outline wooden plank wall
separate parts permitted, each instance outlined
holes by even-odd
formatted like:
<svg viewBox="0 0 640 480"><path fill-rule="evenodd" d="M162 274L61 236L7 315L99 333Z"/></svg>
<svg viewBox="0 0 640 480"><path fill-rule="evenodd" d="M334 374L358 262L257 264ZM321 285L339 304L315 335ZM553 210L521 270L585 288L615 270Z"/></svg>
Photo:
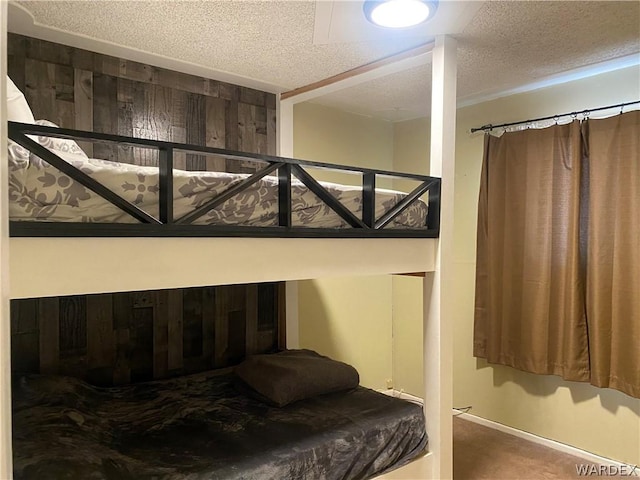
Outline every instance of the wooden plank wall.
<svg viewBox="0 0 640 480"><path fill-rule="evenodd" d="M278 296L274 284L261 284L17 300L11 301L13 372L57 373L79 377L99 385L120 384L189 373L236 364L248 353L271 351L278 346ZM47 119L63 127L275 155L276 137L275 95L214 80L186 74L19 35L8 34L8 73L18 88L24 92L36 119ZM89 156L135 164L157 166L157 154L152 150L105 144L80 143ZM176 152L175 167L189 170L212 170L251 173L260 167L254 163Z"/></svg>
<svg viewBox="0 0 640 480"><path fill-rule="evenodd" d="M180 289L11 300L12 371L16 373L44 373L74 376L100 386L125 384L186 374L238 364L249 354L270 352L279 349L280 324L284 325L279 300L284 283L257 284L188 288Z"/></svg>
<svg viewBox="0 0 640 480"><path fill-rule="evenodd" d="M8 34L8 73L19 89L24 92L36 119L50 120L62 127L209 146L262 154L276 155L276 124L275 95L210 79L199 77L19 35ZM80 143L89 156L142 165L157 165L157 154L153 150L103 144ZM175 167L189 170L211 170L235 172L252 172L260 167L254 163L176 152Z"/></svg>

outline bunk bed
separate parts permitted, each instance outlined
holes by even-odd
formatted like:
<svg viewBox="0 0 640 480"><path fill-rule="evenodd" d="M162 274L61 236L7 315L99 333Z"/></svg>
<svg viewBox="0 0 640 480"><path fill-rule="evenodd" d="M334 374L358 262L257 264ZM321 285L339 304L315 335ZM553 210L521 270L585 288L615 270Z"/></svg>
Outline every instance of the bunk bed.
<svg viewBox="0 0 640 480"><path fill-rule="evenodd" d="M38 121L39 125L9 122L9 165L10 236L204 236L365 238L410 237L434 238L438 236L440 179L426 176L336 165L181 144L58 128L49 121ZM127 146L152 148L159 152L159 168L124 164L88 157L73 139L101 140ZM229 159L257 162L265 165L252 175L221 172L190 172L173 169L173 153L177 151L214 155ZM361 175L363 187L357 187L317 181L304 167L327 169ZM410 194L374 187L380 176L410 179L420 183ZM429 194L430 209L419 197Z"/></svg>
<svg viewBox="0 0 640 480"><path fill-rule="evenodd" d="M118 276L124 266L136 269L135 259L145 264L141 278L131 290L164 287L163 280L170 277L169 285L201 285L270 280L294 280L347 272L383 252L391 258L370 270L388 273L429 272L425 278L425 362L426 391L424 400L430 443L420 471L424 478L445 478L451 476L451 440L448 365L441 348L449 335L441 320L441 268L451 252L437 239L444 236L451 241L451 222L447 220L443 231L439 217L452 213L452 191L441 200L439 173L452 180L453 163L443 168L443 157L453 153L451 121L455 116L455 64L452 71L449 63L455 56L455 43L441 36L434 49L434 80L440 80L443 93L434 103L434 111L441 116L432 123L432 158L432 177L342 166L197 146L124 137L24 123L9 123L8 138L14 143L14 171L9 174L15 194L34 188L25 175L21 178L18 170L34 165L40 170L52 167L89 191L90 201L101 205L80 215L55 215L57 204L36 214L10 217L11 254L12 298L112 291L119 281L128 289L122 278L91 283L72 273L91 268L108 270L106 277ZM38 397L59 401L49 418L57 424L61 405L67 416L61 421L85 431L101 419L93 417L86 399L102 397L100 409L108 409L137 395L148 400L149 389L133 386L101 391L69 379L52 384L49 378L19 377L13 388L18 409L47 409ZM74 139L114 142L156 149L159 153L156 202L144 210L136 200L92 177L104 171L140 176L151 172L111 164L103 159L75 158L80 152L47 146L46 138L69 142ZM399 429L398 418L425 427L421 408L360 388L306 400L291 407L297 419L316 406L323 417L333 410L336 421L350 412L365 444L379 433L372 429L362 431L362 424L382 425L391 430ZM182 382L188 385L176 395L212 397L214 391L227 393L218 403L199 403L204 410L217 412L231 410L254 411L257 416L243 421L264 426L264 416L273 421L273 432L282 432L281 411L237 396L229 376L207 373L153 384L156 399ZM177 150L248 160L265 165L254 175L231 174L219 183L220 176L209 173L197 177L216 185L203 200L191 201L192 210L181 210L175 187L195 176L173 167L173 152ZM181 278L178 273L187 261L230 257L223 239L238 241L235 252L262 246L261 256L276 257L285 263L265 278L254 272L238 276L225 272L224 263L216 274L208 272L198 278L188 269ZM384 456L378 452L366 466L347 465L337 478L367 478L404 465L425 449L427 434L418 428L417 440L395 439L387 442L403 444L403 455L391 454L389 462L375 463ZM268 190L268 206L243 223L232 219L225 207L233 196L253 190ZM205 241L211 237L220 237L220 251L171 259L149 269L146 264L150 259L174 255L169 247L195 245L178 241ZM305 167L342 170L362 175L362 187L354 189L316 181ZM315 225L305 224L295 200L305 196L320 199L325 216ZM416 179L420 185L409 194L375 188L379 175ZM334 443L335 452L354 446L330 435L326 430L292 425L294 440L304 446L305 427ZM245 471L222 471L220 478L262 478L265 461L257 465L251 459ZM345 242L343 252L328 262L319 252L318 241ZM163 476L146 470L135 459L130 470L109 471L113 478L132 472L135 478ZM165 462L167 478L173 478L190 459L171 457L177 463ZM282 98L279 113L290 121L293 104L306 96ZM364 419L354 414L364 402L382 414ZM66 265L72 281L51 285L62 265ZM317 452L304 452L296 474L302 475ZM44 198L40 193L14 198L25 205L30 201ZM174 423L178 445L187 433L180 422ZM60 391L81 391L83 395L66 401ZM312 267L297 266L299 247ZM292 132L282 129L281 155ZM57 250L60 255L44 266L42 258ZM215 475L208 471L187 471L182 476ZM33 281L33 267L37 263L42 282ZM34 470L39 476L52 465L45 463ZM150 435L160 449L165 437ZM261 453L283 459L284 451ZM98 241L105 236L110 243L111 251ZM115 434L108 427L100 435L110 438ZM372 248L358 256L366 240ZM132 416L142 418L143 412L137 409ZM258 441L256 428L248 435ZM253 450L245 450L243 459L251 456ZM272 240L283 241L273 250ZM108 472L114 464L100 466ZM427 192L429 202L419 200ZM211 434L211 425L201 427ZM95 212L106 209L105 217ZM282 254L289 250L289 260Z"/></svg>
<svg viewBox="0 0 640 480"><path fill-rule="evenodd" d="M274 406L234 387L239 377L221 369L145 383L99 388L74 377L15 373L13 389L14 471L15 479L74 477L115 478L368 478L403 465L424 451L428 441L422 407L357 386L357 374L345 385L332 385L341 374L329 363L318 370L303 369L292 384L281 385L282 371L298 369L298 364L279 364L269 384L278 385L277 396L309 381L314 388L322 377L330 381L330 388ZM59 128L47 120L30 123L9 122L9 216L11 237L118 237L189 236L362 237L433 238L438 236L440 182L438 178L342 166ZM76 142L80 138L158 150L158 168L120 163L88 157ZM174 170L172 153L177 150L259 162L264 165L253 174ZM362 176L362 188L316 181L304 167L344 170ZM420 184L409 194L374 187L380 175L414 179ZM273 357L305 362L325 359L312 352L284 350ZM429 194L429 207L419 197ZM259 369L258 380L269 372Z"/></svg>
<svg viewBox="0 0 640 480"><path fill-rule="evenodd" d="M98 388L74 378L39 375L19 376L14 383L14 479L90 478L111 480L132 479L296 479L309 478L344 479L367 478L406 464L422 452L427 442L424 426L424 416L420 406L350 384L347 390L314 396L280 407L263 402L237 388L237 375L222 370L112 388Z"/></svg>

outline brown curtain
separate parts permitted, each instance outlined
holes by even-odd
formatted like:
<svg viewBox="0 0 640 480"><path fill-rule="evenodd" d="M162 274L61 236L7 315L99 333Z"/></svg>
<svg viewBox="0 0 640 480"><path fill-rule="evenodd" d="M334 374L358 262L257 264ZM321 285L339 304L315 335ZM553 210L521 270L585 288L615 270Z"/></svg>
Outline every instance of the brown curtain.
<svg viewBox="0 0 640 480"><path fill-rule="evenodd" d="M584 300L584 283L580 257L580 191L582 152L580 123L575 121L571 124L506 133L500 138L487 135L481 181L478 222L474 355L490 362L506 365L533 373L562 375L566 380L589 380L588 338Z"/></svg>
<svg viewBox="0 0 640 480"><path fill-rule="evenodd" d="M591 383L597 386L615 388L640 399L640 111L634 111L610 118L585 122L584 129L589 161L589 196L586 305L589 322L591 369Z"/></svg>

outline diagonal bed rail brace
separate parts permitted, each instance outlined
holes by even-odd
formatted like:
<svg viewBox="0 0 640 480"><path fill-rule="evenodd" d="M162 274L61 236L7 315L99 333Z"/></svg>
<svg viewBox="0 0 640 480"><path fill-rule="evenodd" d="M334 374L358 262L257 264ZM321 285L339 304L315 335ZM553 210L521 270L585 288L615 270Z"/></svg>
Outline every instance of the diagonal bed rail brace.
<svg viewBox="0 0 640 480"><path fill-rule="evenodd" d="M88 175L67 162L43 146L19 132L10 130L10 138L20 145L36 155L69 177L103 198L126 213L143 223L160 224L161 222L132 203L126 200Z"/></svg>
<svg viewBox="0 0 640 480"><path fill-rule="evenodd" d="M181 217L174 222L177 224L190 224L195 220L206 214L206 213L220 205L238 193L248 188L283 165L283 163L273 163L268 166L248 177L237 184L211 199L191 212Z"/></svg>
<svg viewBox="0 0 640 480"><path fill-rule="evenodd" d="M433 180L425 181L411 192L386 213L376 222L375 227L377 229L382 229L392 221L406 209L416 200L438 182L435 179Z"/></svg>
<svg viewBox="0 0 640 480"><path fill-rule="evenodd" d="M325 203L350 225L355 228L361 228L366 229L370 228L363 221L359 219L339 201L332 195L316 180L307 172L298 165L294 164L291 165L293 174L311 191Z"/></svg>

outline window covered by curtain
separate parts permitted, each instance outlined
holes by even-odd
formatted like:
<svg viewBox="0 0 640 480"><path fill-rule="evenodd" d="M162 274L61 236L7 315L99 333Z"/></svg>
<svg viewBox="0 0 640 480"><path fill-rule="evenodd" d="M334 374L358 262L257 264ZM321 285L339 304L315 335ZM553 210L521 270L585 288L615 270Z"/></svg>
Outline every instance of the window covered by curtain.
<svg viewBox="0 0 640 480"><path fill-rule="evenodd" d="M481 179L478 226L474 355L496 363L539 374L556 374L570 380L589 380L589 368L587 329L580 264L579 218L580 212L581 134L579 121L571 124L507 133L500 137L486 136L484 161Z"/></svg>
<svg viewBox="0 0 640 480"><path fill-rule="evenodd" d="M591 383L597 386L615 388L640 399L640 111L633 111L615 117L585 122L584 132L589 162L589 196L586 299L591 365Z"/></svg>
<svg viewBox="0 0 640 480"><path fill-rule="evenodd" d="M559 375L568 380L588 381L597 386L614 388L640 398L640 111L635 111L609 118L508 133L499 138L486 135L479 200L474 345L474 355L490 362L510 366L533 373Z"/></svg>

